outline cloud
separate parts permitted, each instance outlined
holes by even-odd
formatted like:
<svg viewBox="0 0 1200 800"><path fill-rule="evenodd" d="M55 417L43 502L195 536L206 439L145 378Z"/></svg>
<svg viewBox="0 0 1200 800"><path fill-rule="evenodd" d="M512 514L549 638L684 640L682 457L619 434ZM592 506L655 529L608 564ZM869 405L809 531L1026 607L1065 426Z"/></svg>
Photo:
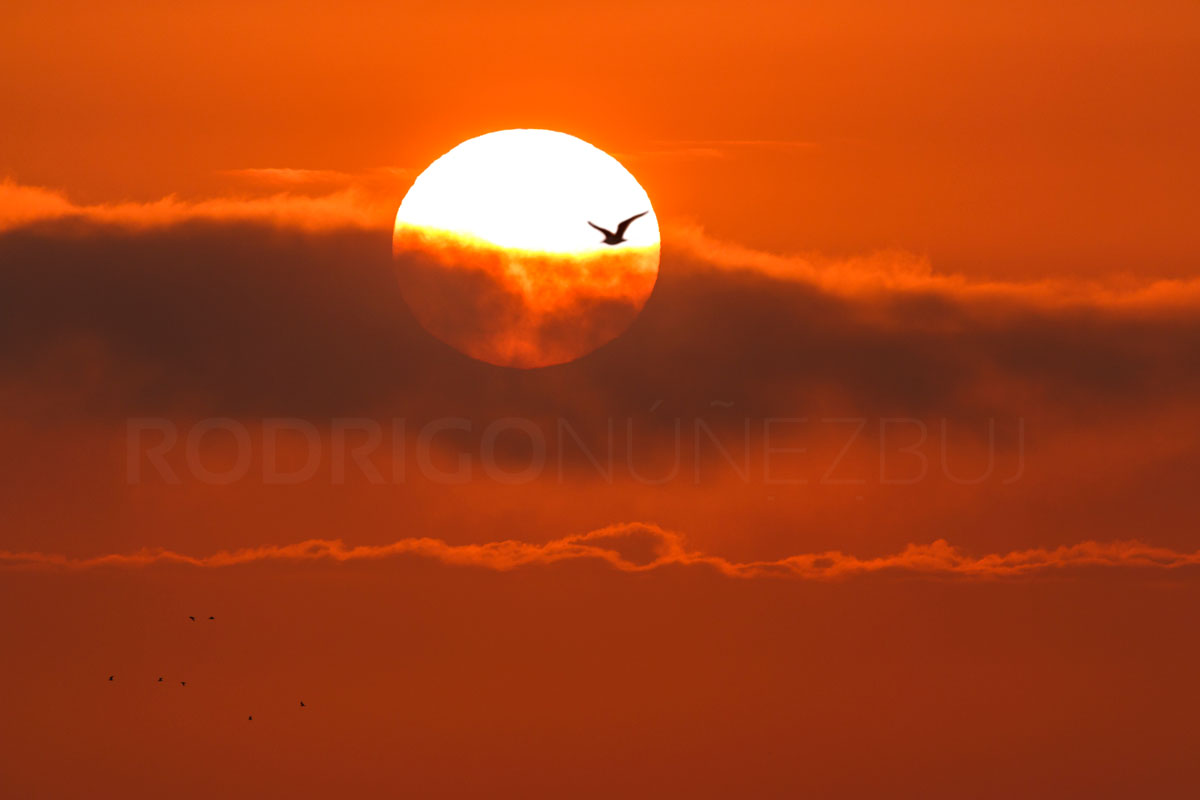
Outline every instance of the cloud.
<svg viewBox="0 0 1200 800"><path fill-rule="evenodd" d="M419 171L404 167L378 167L354 172L326 169L315 169L280 167L261 167L226 170L222 173L249 185L275 188L286 187L288 191L302 193L325 192L353 189L378 197L392 212L409 185Z"/></svg>
<svg viewBox="0 0 1200 800"><path fill-rule="evenodd" d="M169 196L156 201L78 204L61 191L19 184L7 178L0 182L0 233L40 223L77 223L138 229L172 227L194 222L247 223L311 231L370 230L391 232L398 203L414 171L406 168L378 168L359 173L295 168L245 168L226 172L257 185L288 188L263 195L234 195L193 200ZM815 254L782 254L766 252L709 236L699 224L678 220L664 225L664 245L707 268L756 273L779 281L794 282L839 295L924 294L1051 308L1102 306L1107 308L1192 310L1200 305L1200 279L1065 279L1034 281L974 280L963 275L937 272L925 256L897 249L836 258ZM718 144L741 147L806 148L813 142L741 141L687 143L689 147Z"/></svg>
<svg viewBox="0 0 1200 800"><path fill-rule="evenodd" d="M819 146L818 142L805 140L731 139L713 139L709 140L673 140L657 142L651 147L629 152L614 154L619 159L639 159L643 158L675 160L701 160L724 159L750 152L765 152L788 154L812 150Z"/></svg>
<svg viewBox="0 0 1200 800"><path fill-rule="evenodd" d="M172 195L153 202L126 202L81 204L71 201L65 193L38 187L23 186L6 179L0 182L0 232L38 223L61 221L139 228L166 227L194 221L242 221L308 230L379 229L389 225L399 199L376 194L356 184L315 196L288 191L256 196L234 196L184 201Z"/></svg>
<svg viewBox="0 0 1200 800"><path fill-rule="evenodd" d="M229 416L253 430L266 417L300 418L321 427L337 418L404 419L408 437L438 418L467 419L469 432L438 437L447 471L461 452L482 463L483 432L502 418L526 419L563 446L548 459L545 482L563 474L574 495L551 506L594 511L619 495L590 458L615 459L616 490L629 491L636 478L677 474L679 479L579 524L591 527L614 518L643 518L647 502L677 511L657 519L701 537L719 529L727 512L747 541L827 530L813 550L869 535L894 547L925 539L926 522L961 521L956 544L998 553L1010 546L1121 538L1126 530L1187 551L1195 526L1183 477L1200 469L1192 412L1200 398L1200 314L1165 288L1073 285L1070 303L1033 284L1002 284L1003 292L937 273L925 259L898 253L842 259L764 253L713 239L697 228L666 228L659 279L646 305L624 334L580 360L544 369L513 371L473 360L426 332L404 300L393 259L391 227L309 227L256 219L200 217L136 227L75 217L44 220L0 233L0 401L10 410L6 429L10 491L30 522L7 538L9 549L75 550L18 537L55 534L34 502L25 464L56 454L49 443L77 427L120 438L130 417L164 417L186 432L195 420ZM989 472L989 421L996 421L997 481L972 487L946 486L934 479L885 503L816 485L837 460L836 476L870 477L881 491L882 419L921 420L932 474L944 461L957 476ZM815 486L804 506L758 495L762 447L754 438L754 479L741 484L725 461L741 461L741 443L773 417L810 421L778 426L778 446L808 448L782 457L783 474L803 475ZM497 467L515 473L530 463L528 442L517 434L494 441ZM701 472L714 497L685 512L682 496ZM918 457L891 450L888 474L910 475L923 470ZM839 462L854 428L823 425L824 418L870 421ZM917 435L912 424L889 429L889 447L902 447ZM562 529L548 507L528 537ZM728 459L698 429L698 418L724 444ZM47 463L40 486L52 488L61 468ZM294 538L323 537L327 528L313 522ZM148 528L131 541L170 543ZM903 510L904 501L923 505L919 521ZM1021 463L1020 483L1001 484ZM92 480L121 480L121 473L96 473ZM927 558L947 557L925 544ZM625 558L644 565L645 552Z"/></svg>
<svg viewBox="0 0 1200 800"><path fill-rule="evenodd" d="M1087 306L1130 309L1167 308L1186 310L1200 306L1200 279L1148 279L1137 281L1066 279L1030 281L975 280L960 274L938 273L927 257L896 249L834 259L820 254L774 254L711 237L698 224L674 223L664 233L674 247L692 257L722 270L749 271L778 280L812 285L843 296L878 295L882 293L934 293L952 298L1031 305L1041 308L1065 308Z"/></svg>
<svg viewBox="0 0 1200 800"><path fill-rule="evenodd" d="M326 184L330 183L349 184L353 182L356 176L352 173L335 170L290 168L241 168L243 169L227 170L223 173L253 182L276 185L295 185Z"/></svg>
<svg viewBox="0 0 1200 800"><path fill-rule="evenodd" d="M1200 315L1174 304L1079 302L1069 305L1041 302L1032 289L1013 290L999 299L934 275L921 259L810 260L765 254L705 239L701 231L665 240L658 284L628 332L585 358L550 369L516 373L470 360L423 330L402 297L391 252L391 229L280 227L262 220L191 218L185 222L142 227L63 221L26 226L0 235L0 385L46 386L52 360L55 385L70 393L72 376L104 372L75 391L80 408L115 408L122 415L154 416L186 411L204 415L321 417L405 413L415 420L423 416L608 418L635 414L666 433L675 414L711 410L711 399L733 402L738 417L803 416L806 412L975 419L990 416L1049 418L1073 424L1095 417L1194 401L1200 394ZM870 289L834 291L838 281L857 281ZM662 399L661 413L644 413Z"/></svg>
<svg viewBox="0 0 1200 800"><path fill-rule="evenodd" d="M130 553L77 558L34 552L18 553L0 552L0 566L11 568L50 568L82 570L104 567L147 567L166 563L208 568L227 567L267 561L349 561L414 556L450 565L505 571L582 560L599 560L622 572L647 572L669 567L707 567L729 578L841 579L877 573L898 573L930 577L1005 578L1036 575L1057 570L1085 568L1114 568L1168 570L1200 564L1200 551L1184 552L1134 541L1100 542L1090 541L1049 549L1040 548L973 556L940 539L928 544L910 544L898 553L867 559L837 551L798 554L772 560L742 562L689 549L682 535L648 523L625 523L538 544L514 540L455 545L436 538L408 538L381 545L348 545L340 540L312 539L288 545L273 545L222 551L206 556L192 556L165 549L148 548Z"/></svg>
<svg viewBox="0 0 1200 800"><path fill-rule="evenodd" d="M509 366L534 367L567 362L608 342L627 329L651 293L657 274L659 246L610 248L588 253L566 254L501 248L443 231L401 225L396 231L397 275L410 308L423 326L442 340L483 361Z"/></svg>

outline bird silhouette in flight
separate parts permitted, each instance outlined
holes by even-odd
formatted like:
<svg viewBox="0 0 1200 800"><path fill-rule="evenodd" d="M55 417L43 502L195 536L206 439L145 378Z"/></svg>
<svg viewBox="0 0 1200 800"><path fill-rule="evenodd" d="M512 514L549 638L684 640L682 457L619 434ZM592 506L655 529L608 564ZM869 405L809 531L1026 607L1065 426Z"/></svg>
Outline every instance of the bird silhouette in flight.
<svg viewBox="0 0 1200 800"><path fill-rule="evenodd" d="M215 620L215 617L213 616L209 616L208 619L211 620Z"/></svg>
<svg viewBox="0 0 1200 800"><path fill-rule="evenodd" d="M608 245L616 245L626 241L624 235L626 230L632 222L648 213L648 210L627 218L619 223L615 232L611 231L588 220L589 225L604 234L604 243Z"/></svg>
<svg viewBox="0 0 1200 800"><path fill-rule="evenodd" d="M111 675L108 677L108 681L113 681L115 676L113 675Z"/></svg>
<svg viewBox="0 0 1200 800"><path fill-rule="evenodd" d="M180 683L182 687L186 687L187 684L186 681L180 681Z"/></svg>
<svg viewBox="0 0 1200 800"><path fill-rule="evenodd" d="M306 707L306 704L302 701L300 701L300 707Z"/></svg>
<svg viewBox="0 0 1200 800"><path fill-rule="evenodd" d="M249 715L248 717L248 721L252 721L253 719L252 715Z"/></svg>
<svg viewBox="0 0 1200 800"><path fill-rule="evenodd" d="M195 622L196 620L197 619L193 616L190 616L188 617L190 621Z"/></svg>
<svg viewBox="0 0 1200 800"><path fill-rule="evenodd" d="M157 680L159 682L163 682L164 680L164 678L160 676Z"/></svg>

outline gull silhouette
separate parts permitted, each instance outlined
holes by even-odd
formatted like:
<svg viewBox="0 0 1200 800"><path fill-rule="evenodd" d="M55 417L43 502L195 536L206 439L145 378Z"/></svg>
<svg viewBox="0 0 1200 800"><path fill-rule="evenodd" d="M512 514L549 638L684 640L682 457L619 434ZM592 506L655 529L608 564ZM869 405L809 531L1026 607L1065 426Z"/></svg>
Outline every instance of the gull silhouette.
<svg viewBox="0 0 1200 800"><path fill-rule="evenodd" d="M589 225L604 234L604 243L608 245L616 245L626 241L624 234L631 222L648 213L648 210L640 213L621 221L618 225L615 233L588 220Z"/></svg>

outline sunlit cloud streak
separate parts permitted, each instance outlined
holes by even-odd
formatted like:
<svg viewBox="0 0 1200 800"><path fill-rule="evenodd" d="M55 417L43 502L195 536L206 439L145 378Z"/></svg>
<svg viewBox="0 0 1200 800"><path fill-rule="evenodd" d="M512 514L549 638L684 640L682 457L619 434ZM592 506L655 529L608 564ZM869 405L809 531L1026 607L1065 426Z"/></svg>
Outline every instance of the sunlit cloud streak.
<svg viewBox="0 0 1200 800"><path fill-rule="evenodd" d="M386 227L394 210L394 201L355 185L315 195L287 191L255 196L234 196L189 200L169 196L150 202L121 202L82 204L72 201L65 193L47 188L26 186L6 180L0 182L0 231L43 222L79 220L90 223L133 228L162 228L193 221L245 221L309 230L368 229Z"/></svg>
<svg viewBox="0 0 1200 800"><path fill-rule="evenodd" d="M664 228L664 240L677 250L718 269L756 273L778 280L808 284L845 297L884 293L933 293L960 298L1011 304L1021 303L1043 308L1093 306L1136 310L1155 307L1190 308L1200 304L1200 279L1127 279L1119 283L1106 279L982 280L955 273L938 272L928 257L901 249L884 250L852 256L832 257L816 253L772 253L712 237L697 223L677 222Z"/></svg>
<svg viewBox="0 0 1200 800"><path fill-rule="evenodd" d="M841 579L877 573L896 573L933 577L988 579L1030 576L1068 568L1113 568L1168 570L1200 564L1200 552L1183 552L1134 540L1105 542L1087 541L1051 549L1039 548L973 556L941 539L925 544L910 544L898 553L876 557L861 557L839 551L797 554L773 560L738 561L688 548L683 535L648 523L623 523L542 543L507 540L476 544L451 544L438 538L406 538L384 545L349 545L338 539L311 539L287 545L273 545L221 551L207 556L192 556L161 548L146 548L129 553L76 558L37 552L0 552L0 567L84 570L104 567L135 568L173 564L204 568L218 568L272 561L322 561L341 562L415 556L448 565L507 571L579 560L598 560L621 572L647 572L670 567L707 567L729 578Z"/></svg>
<svg viewBox="0 0 1200 800"><path fill-rule="evenodd" d="M626 159L708 160L732 158L744 153L765 152L785 155L813 150L820 146L818 142L806 140L746 139L698 139L659 141L646 148L615 154L619 158Z"/></svg>
<svg viewBox="0 0 1200 800"><path fill-rule="evenodd" d="M1093 306L1139 310L1157 308L1188 310L1200 305L1200 279L1164 279L1153 276L1113 279L984 280L937 270L926 256L899 248L838 257L812 253L773 253L711 236L698 224L677 218L663 222L663 240L666 256L683 255L708 268L757 274L777 280L809 285L840 296L919 293L1008 304L1027 304L1042 308ZM401 168L382 168L359 174L288 168L254 168L228 171L256 185L287 188L267 194L239 194L190 200L171 196L148 202L77 203L60 191L0 179L0 232L39 224L74 221L126 229L161 229L193 222L251 223L313 232L362 231L391 231L396 210L412 171Z"/></svg>

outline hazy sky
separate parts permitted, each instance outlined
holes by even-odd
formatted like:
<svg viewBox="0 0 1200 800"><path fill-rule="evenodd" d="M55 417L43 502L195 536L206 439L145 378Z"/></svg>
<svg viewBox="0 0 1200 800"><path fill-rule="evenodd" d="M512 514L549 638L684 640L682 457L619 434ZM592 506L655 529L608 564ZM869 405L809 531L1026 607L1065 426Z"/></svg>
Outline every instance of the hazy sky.
<svg viewBox="0 0 1200 800"><path fill-rule="evenodd" d="M7 4L0 34L0 598L1 787L14 797L1011 797L1186 797L1198 783L1195 749L1199 538L1200 266L1200 7L1193 3L643 3L582 8L560 3ZM420 168L467 137L514 126L565 130L618 157L648 191L662 232L661 268L650 298L624 334L575 362L521 371L475 361L425 331L401 291L391 250L394 212ZM466 338L479 333L483 304L450 318Z"/></svg>

